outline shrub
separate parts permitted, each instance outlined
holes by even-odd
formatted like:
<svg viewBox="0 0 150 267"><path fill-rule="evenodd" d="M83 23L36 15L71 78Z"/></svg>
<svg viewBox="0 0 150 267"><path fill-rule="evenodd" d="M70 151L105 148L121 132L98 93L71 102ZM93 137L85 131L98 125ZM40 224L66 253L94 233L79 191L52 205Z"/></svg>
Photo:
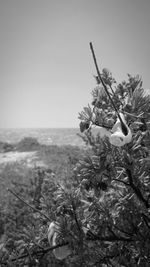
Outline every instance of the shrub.
<svg viewBox="0 0 150 267"><path fill-rule="evenodd" d="M0 142L0 152L2 153L9 152L14 150L14 145L6 142Z"/></svg>
<svg viewBox="0 0 150 267"><path fill-rule="evenodd" d="M123 267L146 267L150 266L150 184L149 180L150 170L149 152L150 148L150 130L149 126L150 116L150 96L145 94L139 76L133 77L128 74L128 81L117 85L115 80L107 69L103 69L102 74L98 71L98 84L92 93L92 106L88 105L80 114L82 138L91 149L86 151L86 155L76 163L72 176L62 182L56 180L54 175L49 174L46 170L37 169L32 177L30 185L27 189L15 188L15 192L11 191L15 197L15 201L11 201L8 210L8 218L13 218L6 224L11 242L4 247L10 252L5 254L8 266L22 266L48 266L89 267L93 266L106 267L110 266ZM72 253L65 259L59 260L54 257L53 251L57 247L50 247L47 241L47 231L50 222L56 222L60 225L57 243L59 248L63 245L67 245ZM99 130L98 134L93 134L92 130L96 125ZM101 129L105 130L105 135L101 135ZM126 137L131 130L130 139ZM112 134L116 139L112 143ZM29 204L32 211L29 211Z"/></svg>
<svg viewBox="0 0 150 267"><path fill-rule="evenodd" d="M30 137L26 137L24 138L19 142L16 144L16 150L23 152L26 151L31 151L36 150L38 149L40 145L36 138Z"/></svg>

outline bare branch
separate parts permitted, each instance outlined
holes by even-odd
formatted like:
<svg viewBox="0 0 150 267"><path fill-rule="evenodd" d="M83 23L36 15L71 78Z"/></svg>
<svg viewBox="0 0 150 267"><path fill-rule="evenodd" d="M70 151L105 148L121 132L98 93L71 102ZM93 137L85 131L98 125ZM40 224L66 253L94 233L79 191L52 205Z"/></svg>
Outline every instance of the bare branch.
<svg viewBox="0 0 150 267"><path fill-rule="evenodd" d="M34 255L40 256L41 254L43 255L49 252L50 251L51 251L59 247L61 247L69 244L67 243L69 242L65 242L65 243L60 244L50 247L45 248L38 251L35 251L31 253L30 252L30 256L36 256ZM15 258L12 258L11 261L14 261L28 257L29 255L28 253L25 253ZM5 264L5 262L2 263Z"/></svg>
<svg viewBox="0 0 150 267"><path fill-rule="evenodd" d="M96 69L98 77L102 84L111 102L113 107L114 107L114 109L116 112L123 128L124 128L124 124L120 115L110 95L107 89L107 87L104 82L101 76L98 66L95 54L93 47L92 42L90 42L90 47L92 54Z"/></svg>
<svg viewBox="0 0 150 267"><path fill-rule="evenodd" d="M126 183L126 182L116 178L117 179L113 179L113 181L117 181L124 184L124 185L129 186L131 185L128 183Z"/></svg>
<svg viewBox="0 0 150 267"><path fill-rule="evenodd" d="M7 190L11 193L17 198L21 201L26 205L36 212L40 213L41 215L45 217L48 221L51 221L50 218L38 209L34 207L29 204L23 199L18 195L10 189L8 188Z"/></svg>
<svg viewBox="0 0 150 267"><path fill-rule="evenodd" d="M133 179L132 174L130 169L127 169L126 172L128 176L130 185L137 197L142 203L143 201L143 205L144 204L146 208L149 208L149 204L147 200L143 197L142 193L138 187L136 187L133 181Z"/></svg>
<svg viewBox="0 0 150 267"><path fill-rule="evenodd" d="M106 236L102 237L98 235L96 235L89 230L87 234L88 236L87 235L86 240L96 241L107 242L107 241L110 242L118 242L116 241L131 242L135 240L134 238L134 240L131 238L121 236L117 236L115 233L112 237L112 235L110 236Z"/></svg>
<svg viewBox="0 0 150 267"><path fill-rule="evenodd" d="M148 229L150 230L150 226L148 222L150 222L150 219L143 213L142 212L142 216L145 223Z"/></svg>

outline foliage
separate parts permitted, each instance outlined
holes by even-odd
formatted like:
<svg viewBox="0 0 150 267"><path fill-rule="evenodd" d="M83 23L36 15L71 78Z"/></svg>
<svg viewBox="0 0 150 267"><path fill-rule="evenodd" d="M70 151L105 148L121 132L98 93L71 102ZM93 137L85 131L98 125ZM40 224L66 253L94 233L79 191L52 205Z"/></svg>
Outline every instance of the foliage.
<svg viewBox="0 0 150 267"><path fill-rule="evenodd" d="M0 152L3 153L1 152L6 152L13 151L14 150L14 146L12 144L5 142L0 142Z"/></svg>
<svg viewBox="0 0 150 267"><path fill-rule="evenodd" d="M150 96L145 94L140 76L133 77L128 74L128 80L118 84L107 69L103 69L102 77L116 109L115 110L99 79L96 76L98 84L92 92L92 104L85 107L79 115L82 137L90 149L86 150L82 157L71 153L68 156L70 167L62 180L50 169L44 168L33 168L28 185L14 183L6 210L1 210L1 221L3 215L5 219L2 223L4 235L3 242L0 248L1 266L49 266L88 267L93 266L105 267L109 266L124 267L146 267L150 266L150 162ZM116 110L123 113L132 133L132 141L120 147L112 145L109 140L109 135L102 137L101 132L104 127L110 132L118 116ZM60 226L60 231L58 241L58 247L67 243L73 253L64 260L57 260L52 253L54 248L49 245L47 239L48 224L53 221L58 222ZM58 161L64 156L59 153ZM99 129L95 135L95 127Z"/></svg>
<svg viewBox="0 0 150 267"><path fill-rule="evenodd" d="M93 191L93 195L98 198L104 208L100 210L99 219L92 215L93 225L90 226L96 228L96 234L105 238L105 241L109 237L109 244L104 243L107 248L108 262L107 264L111 266L149 266L150 262L150 250L147 248L150 247L150 185L149 181L150 171L149 159L150 147L150 96L146 95L142 86L142 82L139 76L134 77L128 76L128 81L113 87L108 83L108 89L115 105L119 110L125 114L127 123L131 130L133 135L132 142L120 148L111 145L107 136L104 136L103 139L99 139L99 136L94 137L92 134L92 128L96 125L100 127L99 132L101 131L101 126L110 129L112 123L116 118L113 107L100 83L92 92L93 99L92 103L93 107L93 116L88 117L82 112L78 115L82 122L86 121L91 127L85 131L85 136L82 136L84 140L92 146L93 151L93 155L79 162L76 169L78 176L81 180L81 184L89 191ZM99 204L96 210L97 217L100 206ZM89 105L88 109L92 109Z"/></svg>
<svg viewBox="0 0 150 267"><path fill-rule="evenodd" d="M16 144L16 150L19 151L23 151L21 152L25 151L29 151L36 150L38 149L40 145L37 139L32 137L26 137L24 138Z"/></svg>
<svg viewBox="0 0 150 267"><path fill-rule="evenodd" d="M30 154L27 159L23 159L19 161L15 161L3 163L0 164L0 181L1 185L0 196L0 202L4 204L7 202L8 196L7 188L11 186L11 182L28 184L30 179L33 174L32 168L39 165L43 165L50 170L56 175L57 179L61 181L67 179L69 173L72 177L73 167L81 156L82 154L86 154L84 150L74 146L54 146L52 145L48 146L40 144L36 153L36 158L30 159Z"/></svg>

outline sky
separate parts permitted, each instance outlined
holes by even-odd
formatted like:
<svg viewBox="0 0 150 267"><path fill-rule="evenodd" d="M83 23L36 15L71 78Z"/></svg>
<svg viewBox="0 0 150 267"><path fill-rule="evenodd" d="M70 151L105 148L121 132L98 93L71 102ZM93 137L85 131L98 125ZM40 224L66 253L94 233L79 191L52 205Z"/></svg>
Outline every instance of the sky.
<svg viewBox="0 0 150 267"><path fill-rule="evenodd" d="M78 113L82 111L83 107L92 102L91 92L95 85L95 81L93 77L96 73L89 45L89 41L93 43L100 70L105 67L109 69L118 82L127 79L127 73L134 75L139 74L143 79L143 86L148 92L150 88L149 72L150 68L150 0L34 0L0 0L0 128L41 127L79 127Z"/></svg>

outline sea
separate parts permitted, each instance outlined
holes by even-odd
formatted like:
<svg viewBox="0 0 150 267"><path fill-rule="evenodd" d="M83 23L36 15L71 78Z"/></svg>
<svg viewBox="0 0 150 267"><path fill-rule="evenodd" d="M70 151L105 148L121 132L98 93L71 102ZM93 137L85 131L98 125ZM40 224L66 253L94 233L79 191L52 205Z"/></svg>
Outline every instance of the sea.
<svg viewBox="0 0 150 267"><path fill-rule="evenodd" d="M32 137L37 139L39 143L49 145L56 145L60 146L67 145L79 146L79 147L85 145L81 137L78 135L80 132L79 128L8 128L2 129L0 129L0 140L1 142L16 143L26 137Z"/></svg>

